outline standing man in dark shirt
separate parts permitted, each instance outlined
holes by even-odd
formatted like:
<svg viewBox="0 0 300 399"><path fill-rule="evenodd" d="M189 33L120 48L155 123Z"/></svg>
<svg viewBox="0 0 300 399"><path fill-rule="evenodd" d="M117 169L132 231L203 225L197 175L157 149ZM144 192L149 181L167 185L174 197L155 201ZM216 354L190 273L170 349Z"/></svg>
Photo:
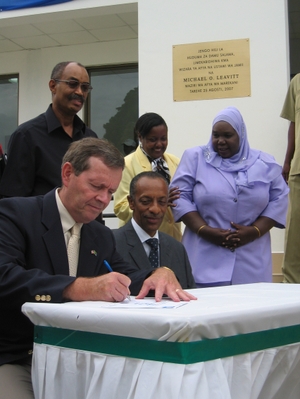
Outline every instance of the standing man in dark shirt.
<svg viewBox="0 0 300 399"><path fill-rule="evenodd" d="M70 144L85 137L97 137L96 133L89 129L77 115L82 108L90 90L89 76L84 66L75 62L61 62L54 67L49 83L49 87L52 94L52 103L48 108L46 112L20 125L11 137L8 146L8 157L7 164L0 183L0 196L5 197L43 195L61 184L61 165L62 159Z"/></svg>

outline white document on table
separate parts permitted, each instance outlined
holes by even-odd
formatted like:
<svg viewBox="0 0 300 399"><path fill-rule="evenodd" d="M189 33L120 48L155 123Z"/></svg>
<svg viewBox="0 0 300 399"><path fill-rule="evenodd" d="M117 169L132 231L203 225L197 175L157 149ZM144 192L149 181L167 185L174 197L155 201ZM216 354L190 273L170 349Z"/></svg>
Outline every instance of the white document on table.
<svg viewBox="0 0 300 399"><path fill-rule="evenodd" d="M141 309L141 308L146 309L157 309L168 308L166 309L178 308L187 304L188 302L183 301L179 302L175 302L169 299L163 299L159 302L156 302L154 298L136 299L132 296L129 301L128 297L123 302L107 302L104 307L114 308ZM104 305L101 303L101 307Z"/></svg>
<svg viewBox="0 0 300 399"><path fill-rule="evenodd" d="M175 302L168 298L163 299L159 302L156 302L154 298L135 299L135 297L131 295L130 300L127 298L121 302L114 302L94 301L90 301L76 302L76 307L101 308L112 308L118 309L122 308L131 309L175 309L190 303L186 301ZM62 305L67 306L73 307L75 306L75 302L68 302Z"/></svg>

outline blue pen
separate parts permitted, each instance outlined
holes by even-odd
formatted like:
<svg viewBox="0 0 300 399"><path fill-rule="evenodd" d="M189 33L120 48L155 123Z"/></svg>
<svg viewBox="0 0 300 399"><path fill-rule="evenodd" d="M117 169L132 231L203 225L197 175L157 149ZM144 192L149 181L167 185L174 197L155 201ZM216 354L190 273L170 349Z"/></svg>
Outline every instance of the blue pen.
<svg viewBox="0 0 300 399"><path fill-rule="evenodd" d="M113 272L113 270L110 265L105 259L104 261L103 261L106 267L109 272Z"/></svg>
<svg viewBox="0 0 300 399"><path fill-rule="evenodd" d="M113 270L109 263L105 260L103 262L109 272L113 272ZM127 296L128 300L131 300L129 293Z"/></svg>

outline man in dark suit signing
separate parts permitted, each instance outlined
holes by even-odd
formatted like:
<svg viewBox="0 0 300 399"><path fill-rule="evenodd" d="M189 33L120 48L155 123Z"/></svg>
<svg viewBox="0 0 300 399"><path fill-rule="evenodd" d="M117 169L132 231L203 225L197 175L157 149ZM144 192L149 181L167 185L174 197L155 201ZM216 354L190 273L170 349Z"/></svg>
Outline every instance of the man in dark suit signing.
<svg viewBox="0 0 300 399"><path fill-rule="evenodd" d="M113 231L116 241L117 250L129 264L143 270L155 269L159 267L168 268L174 272L180 283L183 288L194 288L195 284L187 254L183 245L172 237L164 233L157 231L160 225L166 212L168 205L168 182L164 177L156 172L142 172L133 178L130 185L130 193L128 200L130 208L133 212L132 218L125 226Z"/></svg>
<svg viewBox="0 0 300 399"><path fill-rule="evenodd" d="M91 300L114 301L122 301L130 292L142 299L151 289L155 288L155 298L159 301L164 293L175 301L195 299L183 290L172 272L162 268L151 273L147 270L140 270L126 263L116 250L112 232L106 227L94 220L107 206L121 179L124 160L120 152L108 142L95 138L86 138L79 141L73 142L63 158L62 171L62 187L52 190L44 196L22 198L18 197L0 200L0 388L0 399L33 399L30 368L33 343L33 324L21 313L21 307L24 302L44 301L51 303ZM76 263L73 256L68 258L69 242L77 242ZM109 273L105 267L104 259L111 265L113 272Z"/></svg>

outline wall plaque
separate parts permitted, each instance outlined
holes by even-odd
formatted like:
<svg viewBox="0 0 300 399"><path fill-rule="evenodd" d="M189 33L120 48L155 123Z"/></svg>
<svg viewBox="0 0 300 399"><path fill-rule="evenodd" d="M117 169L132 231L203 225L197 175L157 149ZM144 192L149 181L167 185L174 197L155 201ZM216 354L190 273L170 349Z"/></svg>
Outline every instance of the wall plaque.
<svg viewBox="0 0 300 399"><path fill-rule="evenodd" d="M240 39L235 40L177 45L173 45L173 101L205 100L209 99L222 98L247 97L251 95L250 78L250 60L249 39Z"/></svg>

